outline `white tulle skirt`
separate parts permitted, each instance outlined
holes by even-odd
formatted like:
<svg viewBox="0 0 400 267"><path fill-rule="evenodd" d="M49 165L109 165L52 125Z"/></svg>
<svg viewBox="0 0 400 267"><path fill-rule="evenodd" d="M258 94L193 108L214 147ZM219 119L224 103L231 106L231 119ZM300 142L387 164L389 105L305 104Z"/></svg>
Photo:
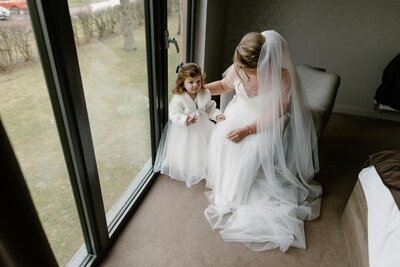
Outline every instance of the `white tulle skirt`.
<svg viewBox="0 0 400 267"><path fill-rule="evenodd" d="M195 184L206 177L205 172L206 155L208 143L212 132L215 127L215 124L209 120L205 114L200 113L200 114L196 123L184 126L169 121L162 134L154 168L155 170L172 178L185 182L187 187Z"/></svg>
<svg viewBox="0 0 400 267"><path fill-rule="evenodd" d="M262 172L257 148L259 135L254 134L247 137L239 143L234 143L226 138L227 133L236 128L244 126L257 119L257 114L252 112L250 108L242 103L237 99L233 99L225 111L225 121L219 122L210 139L207 157L207 187L213 190L205 193L210 203L204 213L213 229L221 229L220 234L225 242L241 242L253 250L258 251L278 248L284 252L291 246L306 249L303 220L319 217L320 198L312 203L293 204L274 198Z"/></svg>

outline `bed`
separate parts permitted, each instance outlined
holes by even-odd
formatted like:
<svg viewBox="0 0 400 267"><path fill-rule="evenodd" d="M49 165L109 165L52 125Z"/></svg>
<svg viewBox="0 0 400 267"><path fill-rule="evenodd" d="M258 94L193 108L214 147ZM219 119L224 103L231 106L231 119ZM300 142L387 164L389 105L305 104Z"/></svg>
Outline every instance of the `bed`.
<svg viewBox="0 0 400 267"><path fill-rule="evenodd" d="M350 259L352 266L382 266L387 267L396 266L400 266L400 149L395 150L388 150L377 153L370 156L366 166L360 171L358 179L341 218Z"/></svg>

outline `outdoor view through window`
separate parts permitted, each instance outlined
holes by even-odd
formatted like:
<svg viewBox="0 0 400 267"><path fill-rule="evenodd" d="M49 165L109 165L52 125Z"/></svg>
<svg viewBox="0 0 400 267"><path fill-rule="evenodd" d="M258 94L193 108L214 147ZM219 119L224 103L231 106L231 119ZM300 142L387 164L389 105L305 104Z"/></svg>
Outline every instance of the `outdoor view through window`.
<svg viewBox="0 0 400 267"><path fill-rule="evenodd" d="M142 168L151 158L148 81L143 0L68 0L72 24L95 153L104 204L108 224L112 218L113 209ZM0 115L22 170L47 237L59 264L64 267L84 243L82 232L52 109L29 16L28 10L21 10L17 13L12 13L8 19L0 21ZM180 0L168 0L168 23L171 33L180 45ZM181 60L175 50L169 49L169 91L176 78L175 67Z"/></svg>

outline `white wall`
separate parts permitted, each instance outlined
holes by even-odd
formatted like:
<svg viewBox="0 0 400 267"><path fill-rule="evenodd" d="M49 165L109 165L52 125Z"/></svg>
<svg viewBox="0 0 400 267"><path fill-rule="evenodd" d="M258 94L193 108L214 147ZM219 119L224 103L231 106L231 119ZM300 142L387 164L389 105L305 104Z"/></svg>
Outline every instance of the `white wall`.
<svg viewBox="0 0 400 267"><path fill-rule="evenodd" d="M230 64L234 48L244 34L250 31L262 31L268 29L274 29L281 33L288 41L295 64L307 64L325 68L330 72L340 74L341 82L336 101L334 111L373 117L400 120L400 114L383 114L374 110L373 99L377 87L380 83L383 69L390 60L400 52L400 0L365 1L361 0L348 1L344 0L327 1L309 0L277 0L273 1L257 0L229 0L223 7L216 5L220 10L212 10L215 15L226 11L226 23L224 38L224 47L219 51L223 56L223 63L219 74ZM208 18L207 29L212 28L214 23L218 23L218 18L213 17ZM206 49L205 61L212 62L216 56L208 56ZM216 43L210 36L206 41L206 48L208 43Z"/></svg>

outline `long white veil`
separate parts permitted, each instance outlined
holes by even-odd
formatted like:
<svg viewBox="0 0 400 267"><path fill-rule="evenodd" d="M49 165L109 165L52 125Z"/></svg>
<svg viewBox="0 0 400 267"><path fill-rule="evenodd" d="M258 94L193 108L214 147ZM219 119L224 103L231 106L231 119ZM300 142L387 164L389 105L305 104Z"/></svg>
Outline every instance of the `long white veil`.
<svg viewBox="0 0 400 267"><path fill-rule="evenodd" d="M281 35L274 31L261 32L265 38L257 66L258 92L255 101L259 113L264 115L258 120L257 135L257 147L261 165L260 169L252 187L247 204L237 207L233 215L224 226L220 233L225 241L240 241L250 248L257 251L279 247L284 252L291 246L302 248L306 248L303 220L310 220L319 216L322 187L316 182L312 181L313 176L319 169L316 133L310 110L304 95L301 83L290 56L287 43Z"/></svg>
<svg viewBox="0 0 400 267"><path fill-rule="evenodd" d="M262 32L265 39L258 62L257 73L259 85L258 103L261 114L266 114L258 121L258 129L260 136L259 154L261 159L262 169L268 184L269 190L274 198L297 205L308 201L312 201L321 194L321 187L316 183L310 181L319 168L316 132L309 107L308 107L301 83L290 56L287 43L279 33L271 30ZM319 214L309 214L311 218Z"/></svg>
<svg viewBox="0 0 400 267"><path fill-rule="evenodd" d="M209 150L209 166L207 185L214 190L206 193L210 203L209 207L205 210L205 216L214 229L218 228L223 239L228 242L241 242L253 250L258 251L279 247L280 251L285 251L291 246L302 248L306 246L303 220L310 220L319 216L322 187L312 179L319 169L316 133L310 110L303 92L302 86L291 58L286 41L275 31L261 32L265 38L258 61L257 70L257 91L251 86L249 77L238 77L245 72L235 72L232 65L227 71L228 83L236 81L237 97L228 106L226 112L227 120L214 130L215 138L210 141ZM246 125L257 116L257 133L247 137L238 144L220 140L230 128ZM231 115L235 119L228 119ZM258 152L253 154L255 148Z"/></svg>

